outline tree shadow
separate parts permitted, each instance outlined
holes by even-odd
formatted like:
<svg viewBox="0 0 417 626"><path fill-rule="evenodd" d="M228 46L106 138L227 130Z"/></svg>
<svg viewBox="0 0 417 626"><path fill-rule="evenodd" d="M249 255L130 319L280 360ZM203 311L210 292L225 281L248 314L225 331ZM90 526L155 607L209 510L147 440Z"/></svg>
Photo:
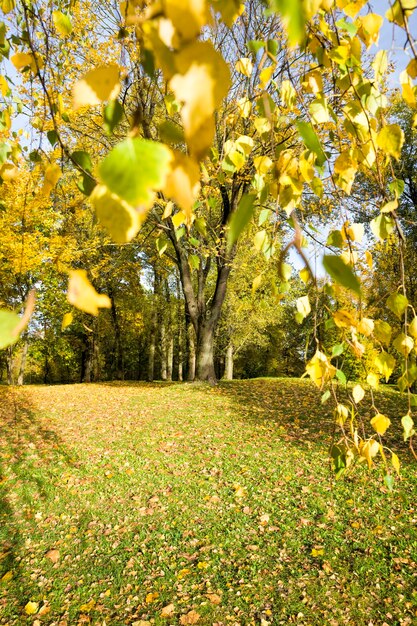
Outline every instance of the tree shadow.
<svg viewBox="0 0 417 626"><path fill-rule="evenodd" d="M35 581L23 575L21 561L28 549L25 545L26 538L22 530L22 520L33 519L33 493L40 499L47 499L49 486L45 476L38 468L45 464L74 464L74 456L67 451L62 441L54 431L44 427L39 421L27 390L10 387L0 387L0 613L2 606L9 611L13 609L15 619L21 619L21 608L38 588Z"/></svg>
<svg viewBox="0 0 417 626"><path fill-rule="evenodd" d="M310 380L290 379L261 379L222 381L212 390L214 394L229 398L236 406L239 418L265 424L273 425L285 440L300 447L310 446L315 443L330 444L334 435L338 438L340 432L335 426L334 410L335 404L331 398L323 404L321 400L323 393ZM374 392L374 401L379 411L391 419L391 425L383 439L383 444L406 455L405 460L413 458L409 450L408 444L404 442L401 417L407 413L407 399L405 395L393 390L387 390L383 392ZM368 393L360 404L360 414L363 420L367 436L376 435L368 421L375 415L369 395ZM338 401L349 407L348 392L340 386L338 390Z"/></svg>

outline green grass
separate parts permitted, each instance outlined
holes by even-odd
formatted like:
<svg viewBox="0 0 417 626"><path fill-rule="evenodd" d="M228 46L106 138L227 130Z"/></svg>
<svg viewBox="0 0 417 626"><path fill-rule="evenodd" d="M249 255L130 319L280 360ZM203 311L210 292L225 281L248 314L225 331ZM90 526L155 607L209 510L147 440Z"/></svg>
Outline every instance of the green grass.
<svg viewBox="0 0 417 626"><path fill-rule="evenodd" d="M332 429L329 407L320 405L320 394L307 380L261 380L222 383L215 388L186 384L108 384L0 389L0 577L0 624L46 624L60 626L91 623L103 626L193 624L193 618L203 625L249 625L270 624L382 626L417 624L417 488L416 465L402 442L399 421L405 410L401 396L391 391L378 397L378 407L393 419L392 442L402 461L402 479L396 481L393 493L386 492L380 467L369 471L361 466L339 481L333 481L326 456ZM29 601L37 603L38 612L28 617L23 609ZM161 616L162 608L173 603L170 617Z"/></svg>

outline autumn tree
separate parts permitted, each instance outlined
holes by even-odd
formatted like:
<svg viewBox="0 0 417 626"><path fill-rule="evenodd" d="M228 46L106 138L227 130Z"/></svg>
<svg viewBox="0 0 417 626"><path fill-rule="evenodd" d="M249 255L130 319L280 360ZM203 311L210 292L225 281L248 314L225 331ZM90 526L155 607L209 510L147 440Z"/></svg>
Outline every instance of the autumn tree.
<svg viewBox="0 0 417 626"><path fill-rule="evenodd" d="M392 233L402 239L398 210L401 189L394 163L400 160L405 134L399 123L389 119L386 93L387 51L375 49L384 19L401 29L411 61L401 76L402 96L411 107L416 107L416 52L408 21L416 5L409 0L395 0L384 16L374 12L367 1L336 0L248 2L242 5L236 0L142 2L134 0L116 6L75 4L72 15L57 7L23 1L3 3L10 16L2 31L3 52L22 75L21 93L39 136L46 132L53 149L40 156L46 182L53 187L58 182L62 167L78 170L78 186L88 195L97 217L117 243L131 242L145 222L154 220L160 230L158 247L172 253L179 269L188 315L197 337L197 378L213 381L213 339L240 235L261 206L271 214L253 238L264 254L277 259L285 274L284 257L293 248L311 275L303 244L303 225L311 220L311 208L326 204L339 220L322 263L332 283L325 287L332 300L332 317L351 352L360 358L366 350L366 338L378 338L379 321L367 317L361 269L372 260L361 252L362 228L343 207L357 177L363 174L376 187L376 200L368 219L375 235L382 240ZM332 455L337 468L344 467L357 455L371 467L390 421L376 409L371 424L373 435L365 435L357 408L363 396L357 391L347 407L338 401L336 419L341 428L341 438ZM410 357L415 349L415 314L407 295L405 275L401 270L400 285L387 299L388 308L398 317L402 329L395 341L404 366L401 380L409 398L409 411L403 423L407 440L414 433L408 374ZM338 369L332 362L334 349L315 332L316 351L307 364L307 373L320 388L329 384L337 398L334 382ZM107 297L97 293L80 272L70 274L69 299L76 306L95 313L98 307L112 305ZM6 140L1 173L5 178L19 166L22 147ZM82 129L76 137L83 142L104 126L110 139L96 141L93 157L75 145L73 127ZM377 363L368 380L371 390L387 372L387 355L382 343ZM9 325L2 344L13 343L19 322L11 313L2 312ZM286 221L292 233L288 244L280 251L278 231L281 223ZM296 303L300 321L312 313L309 298ZM10 82L4 77L3 91L9 99ZM95 51L87 44L93 35L98 39ZM93 5L98 17L86 19ZM337 304L345 299L349 303L342 310ZM119 122L120 138L112 134ZM6 117L13 109L8 101Z"/></svg>

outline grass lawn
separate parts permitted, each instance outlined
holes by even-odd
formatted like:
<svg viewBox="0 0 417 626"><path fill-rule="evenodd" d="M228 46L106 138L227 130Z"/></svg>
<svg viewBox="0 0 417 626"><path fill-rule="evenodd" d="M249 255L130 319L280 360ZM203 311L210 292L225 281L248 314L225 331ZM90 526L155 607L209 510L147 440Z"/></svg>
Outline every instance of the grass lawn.
<svg viewBox="0 0 417 626"><path fill-rule="evenodd" d="M306 380L259 380L222 383L215 388L188 384L101 384L0 389L0 624L135 626L191 624L226 626L271 624L380 626L417 625L417 466L402 441L399 421L405 410L401 396L390 390L381 395L377 405L394 421L394 444L402 463L402 479L396 481L393 493L387 493L380 467L369 471L361 466L339 481L333 481L326 456L332 428L329 407L320 405L320 393Z"/></svg>

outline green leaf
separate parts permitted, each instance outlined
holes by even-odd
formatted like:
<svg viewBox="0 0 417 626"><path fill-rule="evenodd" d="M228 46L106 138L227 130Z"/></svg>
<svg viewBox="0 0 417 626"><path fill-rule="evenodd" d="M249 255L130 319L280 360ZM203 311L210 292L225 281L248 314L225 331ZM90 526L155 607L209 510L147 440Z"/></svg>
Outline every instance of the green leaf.
<svg viewBox="0 0 417 626"><path fill-rule="evenodd" d="M331 395L330 390L326 390L326 392L322 395L321 399L321 403L324 404L325 404L330 397Z"/></svg>
<svg viewBox="0 0 417 626"><path fill-rule="evenodd" d="M54 147L58 140L58 136L55 130L51 130L47 132L47 136L48 140L52 147Z"/></svg>
<svg viewBox="0 0 417 626"><path fill-rule="evenodd" d="M122 119L123 115L123 108L118 100L112 100L106 105L104 109L103 116L104 121L103 125L105 132L110 136L113 132L115 127L119 124Z"/></svg>
<svg viewBox="0 0 417 626"><path fill-rule="evenodd" d="M177 124L169 120L164 120L158 127L160 137L165 143L174 144L178 144L185 143L184 130Z"/></svg>
<svg viewBox="0 0 417 626"><path fill-rule="evenodd" d="M324 268L334 281L343 286L351 290L360 296L360 282L350 266L344 263L342 259L338 256L332 255L324 255L323 260L323 264Z"/></svg>
<svg viewBox="0 0 417 626"><path fill-rule="evenodd" d="M336 371L336 376L340 383L346 386L347 382L346 376L342 370L338 369Z"/></svg>
<svg viewBox="0 0 417 626"><path fill-rule="evenodd" d="M11 153L11 148L9 144L4 142L0 144L0 165L2 165L8 158Z"/></svg>
<svg viewBox="0 0 417 626"><path fill-rule="evenodd" d="M242 196L236 211L232 215L229 225L228 236L228 248L230 249L237 240L251 219L254 211L254 204L256 197L254 194L248 194Z"/></svg>
<svg viewBox="0 0 417 626"><path fill-rule="evenodd" d="M80 179L78 180L77 185L78 189L86 196L90 196L97 184L95 180L88 174L82 174Z"/></svg>
<svg viewBox="0 0 417 626"><path fill-rule="evenodd" d="M376 219L371 220L370 225L371 229L374 234L378 239L383 240L393 233L395 227L395 223L393 218L389 214L385 213L382 213L375 218Z"/></svg>
<svg viewBox="0 0 417 626"><path fill-rule="evenodd" d="M9 310L1 309L0 312L0 349L4 348L15 343L18 339L19 335L14 332L18 326L20 322L19 316L15 313Z"/></svg>
<svg viewBox="0 0 417 626"><path fill-rule="evenodd" d="M90 173L93 169L93 166L90 155L84 151L76 151L71 154L71 158L84 170Z"/></svg>
<svg viewBox="0 0 417 626"><path fill-rule="evenodd" d="M326 162L327 158L323 150L318 137L313 128L311 124L303 121L298 121L296 124L298 130L307 148L316 155L317 164L320 166Z"/></svg>
<svg viewBox="0 0 417 626"><path fill-rule="evenodd" d="M401 422L404 430L404 441L406 441L415 434L413 418L409 415L411 414L407 414L401 418Z"/></svg>
<svg viewBox="0 0 417 626"><path fill-rule="evenodd" d="M344 351L344 345L342 342L341 344L337 344L333 346L332 351L332 357L336 357L341 355Z"/></svg>
<svg viewBox="0 0 417 626"><path fill-rule="evenodd" d="M153 202L153 191L162 189L169 171L169 166L172 159L172 153L165 145L155 142L138 138L129 138L117 145L99 165L99 175L101 180L111 192L117 195L134 207L143 206L147 207Z"/></svg>
<svg viewBox="0 0 417 626"><path fill-rule="evenodd" d="M303 42L306 36L306 18L304 4L301 0L272 0L271 4L273 9L281 14L284 23L286 27L289 42L292 47Z"/></svg>
<svg viewBox="0 0 417 626"><path fill-rule="evenodd" d="M344 247L345 239L344 239L340 230L334 230L329 233L327 240L326 245L335 247L341 249Z"/></svg>
<svg viewBox="0 0 417 626"><path fill-rule="evenodd" d="M400 319L401 319L408 305L408 301L407 297L402 294L398 293L394 293L389 296L386 302L387 307Z"/></svg>
<svg viewBox="0 0 417 626"><path fill-rule="evenodd" d="M394 483L395 483L393 475L387 474L385 475L384 476L384 482L389 491L391 492L393 491Z"/></svg>

